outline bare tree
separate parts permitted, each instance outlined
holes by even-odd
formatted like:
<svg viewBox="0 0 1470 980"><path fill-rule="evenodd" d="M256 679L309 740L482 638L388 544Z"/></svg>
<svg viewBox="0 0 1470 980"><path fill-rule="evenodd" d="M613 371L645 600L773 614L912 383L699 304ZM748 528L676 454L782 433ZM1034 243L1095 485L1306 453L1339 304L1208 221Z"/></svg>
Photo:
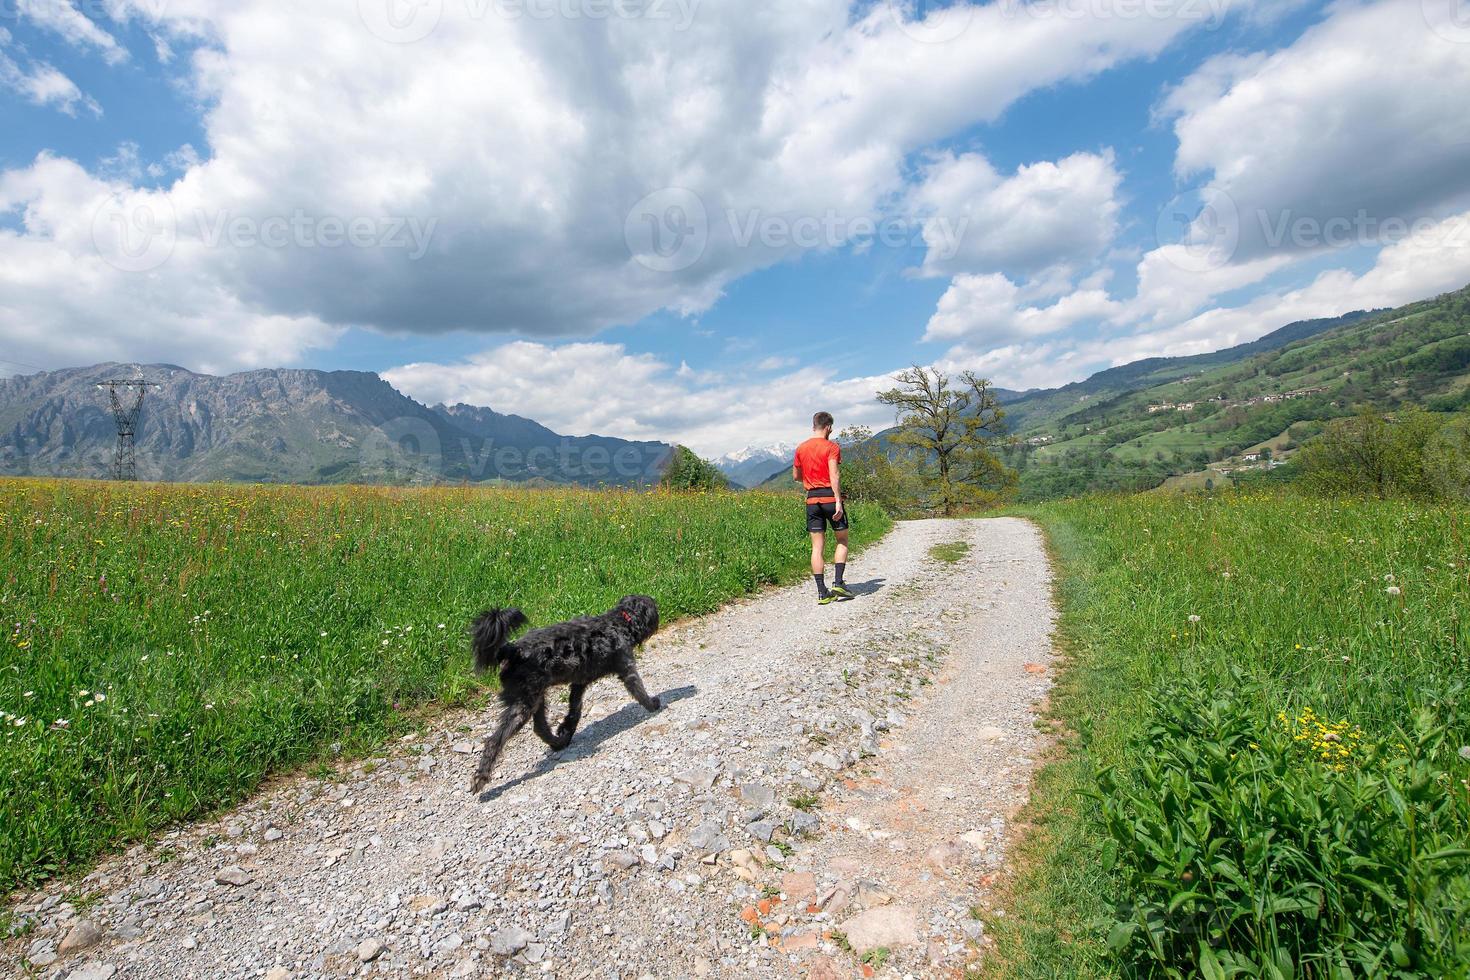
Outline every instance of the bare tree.
<svg viewBox="0 0 1470 980"><path fill-rule="evenodd" d="M994 446L1008 443L1003 423L1005 415L988 380L966 371L953 380L937 368L915 366L896 375L897 387L879 394L878 400L895 408L899 432L890 441L917 451L922 482L930 497L930 506L948 517L964 506L994 505L1013 493L1018 477L993 451Z"/></svg>

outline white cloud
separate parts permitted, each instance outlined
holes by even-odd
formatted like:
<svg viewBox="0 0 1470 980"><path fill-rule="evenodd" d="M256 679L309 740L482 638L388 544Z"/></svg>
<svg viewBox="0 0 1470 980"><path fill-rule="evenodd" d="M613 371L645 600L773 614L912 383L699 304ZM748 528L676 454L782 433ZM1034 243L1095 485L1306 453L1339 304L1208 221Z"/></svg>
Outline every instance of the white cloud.
<svg viewBox="0 0 1470 980"><path fill-rule="evenodd" d="M437 27L416 43L389 43L366 28L357 0L171 0L166 4L113 0L114 15L194 50L188 64L205 116L208 150L153 202L180 219L178 255L140 280L111 275L99 282L90 322L101 347L118 344L106 313L163 282L180 298L206 292L226 307L321 324L422 332L462 330L551 336L583 334L668 309L691 315L710 307L730 281L802 250L791 244L741 244L726 216L835 220L844 227L902 204L911 154L970 124L994 119L1027 93L1156 54L1197 21L1198 0L1166 3L1148 18L1035 18L979 6L963 34L943 44L919 43L892 18L888 5L831 0L768 0L698 4L686 31L671 20L506 18L503 5L445 3ZM199 223L239 220L256 225L300 213L314 219L412 220L436 228L424 255L383 248L197 248ZM625 237L634 205L662 187L694 190L710 219L697 260L670 272L635 262ZM11 207L86 228L93 214L58 215L68 205L94 206L96 175L41 162L7 176ZM21 248L40 253L55 292L98 263L89 235L39 235L28 217L24 233L0 239L0 269ZM11 303L0 313L0 335L72 331L73 323L51 321L57 305ZM233 328L219 329L209 362L243 362L257 355ZM107 43L53 2L50 26L107 53ZM1047 168L1070 180L1085 157L1010 177L997 190L1047 183ZM323 340L311 329L279 357ZM646 215L667 227L675 215L659 206Z"/></svg>
<svg viewBox="0 0 1470 980"><path fill-rule="evenodd" d="M111 34L101 28L78 7L74 0L12 0L14 11L21 17L61 37L73 46L96 49L108 64L118 64L128 59L128 53Z"/></svg>
<svg viewBox="0 0 1470 980"><path fill-rule="evenodd" d="M1121 180L1111 150L1101 154L1079 153L1054 162L1040 162L1019 167L1015 174L1003 178L981 154L942 155L926 168L921 185L912 192L912 205L925 217L925 238L928 249L921 270L927 275L996 271L1028 277L1056 269L1068 270L1089 264L1110 246L1117 230L1119 205L1116 196Z"/></svg>
<svg viewBox="0 0 1470 980"><path fill-rule="evenodd" d="M34 105L53 107L67 115L76 116L78 108L83 108L96 115L101 115L100 105L84 94L72 80L46 62L34 62L28 68L21 65L4 50L0 50L0 88L12 89ZM0 28L0 49L8 46L13 38L7 30Z"/></svg>
<svg viewBox="0 0 1470 980"><path fill-rule="evenodd" d="M1023 306L1021 289L1003 275L995 273L986 275L961 275L956 277L940 300L936 312L929 322L924 340L953 340L964 338L972 345L1005 343L1012 340L1038 337L1059 332L1079 323L1104 320L1116 314L1120 306L1099 288L1075 292L1046 307Z"/></svg>
<svg viewBox="0 0 1470 980"><path fill-rule="evenodd" d="M1449 217L1381 250L1372 268L1359 276L1346 269L1325 270L1300 288L1265 291L1239 306L1213 308L1165 326L1114 332L1102 331L1095 337L1081 341L1017 343L988 351L962 345L948 352L946 363L991 372L998 383L1008 386L1052 386L1081 379L1098 370L1153 356L1180 356L1204 353L1252 341L1280 327L1299 320L1337 316L1356 310L1394 307L1464 287L1470 280L1470 215L1470 211Z"/></svg>
<svg viewBox="0 0 1470 980"><path fill-rule="evenodd" d="M808 429L813 411L832 411L841 427L860 424L881 427L891 423L891 411L874 400L875 393L891 384L889 377L837 379L832 372L808 368L758 382L702 375L670 365L651 355L631 353L621 344L589 342L554 345L518 340L489 350L463 362L451 364L412 364L384 372L384 378L408 395L429 403L470 403L529 416L558 432L571 435L600 434L683 443L708 458L748 446L795 440Z"/></svg>
<svg viewBox="0 0 1470 980"><path fill-rule="evenodd" d="M1451 41L1453 4L1426 4L1417 0L1343 1L1332 6L1329 16L1283 50L1267 55L1224 55L1211 60L1169 94L1158 111L1172 118L1179 145L1175 168L1182 179L1207 174L1210 190L1226 193L1239 211L1239 257L1251 259L1267 251L1310 251L1323 247L1313 239L1279 234L1280 229L1299 218L1318 223L1363 212L1370 221L1443 217L1470 203L1470 63L1470 44Z"/></svg>
<svg viewBox="0 0 1470 980"><path fill-rule="evenodd" d="M220 287L208 268L213 258L199 242L179 241L159 272L124 272L127 257L108 253L117 265L104 259L93 243L98 221L141 216L149 207L162 214L167 202L161 193L132 190L91 177L73 162L44 155L26 170L0 173L0 213L23 204L21 232L0 228L0 326L7 348L28 364L75 365L107 360L184 362L203 371L276 365L294 360L308 349L332 345L342 331L313 317L266 310Z"/></svg>

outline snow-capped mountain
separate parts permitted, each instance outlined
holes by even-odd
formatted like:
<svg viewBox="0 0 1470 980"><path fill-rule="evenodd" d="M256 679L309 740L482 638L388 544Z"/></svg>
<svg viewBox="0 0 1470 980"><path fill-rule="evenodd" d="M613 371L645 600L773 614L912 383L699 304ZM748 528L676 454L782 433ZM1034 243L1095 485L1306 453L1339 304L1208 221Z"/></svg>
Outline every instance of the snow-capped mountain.
<svg viewBox="0 0 1470 980"><path fill-rule="evenodd" d="M769 446L750 447L729 453L714 460L713 464L734 483L744 487L757 486L783 467L789 467L795 450L795 444L781 443Z"/></svg>

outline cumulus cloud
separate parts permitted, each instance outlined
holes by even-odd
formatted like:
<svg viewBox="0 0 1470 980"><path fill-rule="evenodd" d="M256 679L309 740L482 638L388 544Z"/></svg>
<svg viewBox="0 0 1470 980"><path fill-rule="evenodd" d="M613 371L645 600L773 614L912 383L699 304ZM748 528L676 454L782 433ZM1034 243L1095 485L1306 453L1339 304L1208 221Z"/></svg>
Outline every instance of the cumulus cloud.
<svg viewBox="0 0 1470 980"><path fill-rule="evenodd" d="M1122 179L1110 150L1102 154L1079 153L1057 161L1022 165L1013 175L1001 176L981 154L942 155L926 168L921 184L912 192L912 206L925 217L924 236L927 248L921 271L927 275L997 271L1026 278L1053 270L1067 271L1091 263L1111 245L1118 226L1118 189Z"/></svg>
<svg viewBox="0 0 1470 980"><path fill-rule="evenodd" d="M925 340L953 340L964 338L971 344L1002 344L1013 340L1054 334L1082 322L1106 320L1117 312L1120 306L1101 289L1090 289L1072 293L1045 307L1024 305L1020 288L1002 274L956 276L939 302L937 311L928 323Z"/></svg>
<svg viewBox="0 0 1470 980"><path fill-rule="evenodd" d="M1268 290L1239 305L1216 307L1158 327L1102 329L1084 340L1020 342L986 350L960 344L947 353L945 362L991 373L998 382L1010 386L1051 386L1082 379L1095 371L1153 356L1181 356L1204 353L1251 341L1293 321L1342 315L1355 310L1393 307L1461 288L1470 280L1470 215L1469 211L1441 220L1381 250L1371 268L1360 275L1341 268L1324 271L1298 288Z"/></svg>
<svg viewBox="0 0 1470 980"><path fill-rule="evenodd" d="M594 342L554 345L520 340L500 345L461 363L415 363L384 372L386 380L420 401L482 405L529 416L566 435L604 434L681 443L708 457L750 446L789 441L809 427L811 414L819 409L832 412L841 426L862 424L881 427L891 423L891 411L875 402L874 394L892 384L887 376L839 379L830 371L809 367L760 381L689 372L653 356L629 352L624 345Z"/></svg>
<svg viewBox="0 0 1470 980"><path fill-rule="evenodd" d="M1382 223L1445 217L1470 203L1470 95L1470 43L1454 20L1454 4L1422 3L1418 0L1381 0L1375 3L1342 2L1291 45L1274 53L1215 57L1170 92L1159 106L1160 117L1172 120L1179 143L1175 170L1182 180L1206 176L1209 192L1227 195L1238 215L1238 257L1249 260L1268 252L1313 252L1338 245L1377 244ZM1351 218L1366 231L1347 225L1335 241L1326 222Z"/></svg>
<svg viewBox="0 0 1470 980"><path fill-rule="evenodd" d="M439 16L421 38L389 37L358 0L113 0L110 10L191 53L188 76L205 111L207 148L152 204L177 220L178 255L137 280L104 275L111 288L184 297L206 291L228 307L303 322L427 333L462 330L547 337L581 335L667 309L690 315L708 309L732 280L811 248L845 247L850 232L902 205L911 155L964 127L996 117L1032 90L1097 74L1130 59L1151 57L1198 23L1195 0L1156 4L1153 17L1089 19L1022 17L998 4L930 14L933 23L963 17L962 31L941 45L915 40L922 25L897 20L890 5L831 0L761 0L693 5L691 19L505 16L508 5L444 3L413 7ZM412 247L241 246L209 229L276 224L299 216L310 222L415 223L428 233ZM79 200L91 204L97 175L42 159L8 176L12 208L49 215ZM0 240L0 270L23 248L54 291L99 260L87 236L42 236L28 229ZM1111 162L1083 156L1002 179L992 195L1060 194L1074 206L1073 184L1107 184ZM9 304L0 315L0 330L50 335L75 325L47 320L57 309ZM819 221L838 229L811 242L741 232L766 218L788 228ZM111 47L51 0L49 26L107 54ZM235 329L218 330L210 363L254 358ZM113 299L99 286L88 322L106 348ZM330 336L314 328L280 351L282 360ZM180 316L204 315L176 301L167 305ZM78 213L65 220L87 226L94 215ZM146 176L157 178L157 164L139 161Z"/></svg>

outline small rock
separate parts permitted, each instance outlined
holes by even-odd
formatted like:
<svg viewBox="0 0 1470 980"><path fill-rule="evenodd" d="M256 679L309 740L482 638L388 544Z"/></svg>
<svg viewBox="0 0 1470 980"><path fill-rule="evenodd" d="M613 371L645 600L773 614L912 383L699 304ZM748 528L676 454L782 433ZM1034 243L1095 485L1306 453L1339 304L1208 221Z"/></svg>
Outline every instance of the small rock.
<svg viewBox="0 0 1470 980"><path fill-rule="evenodd" d="M858 957L878 947L893 947L917 944L920 940L916 916L910 908L896 905L887 905L879 908L871 908L843 922L840 928Z"/></svg>
<svg viewBox="0 0 1470 980"><path fill-rule="evenodd" d="M710 789L713 785L716 775L713 771L699 768L695 768L674 774L674 780L690 785L696 791L705 791Z"/></svg>
<svg viewBox="0 0 1470 980"><path fill-rule="evenodd" d="M60 944L59 953L64 956L74 952L85 950L97 945L104 937L103 931L89 919L83 918L76 922L67 933Z"/></svg>
<svg viewBox="0 0 1470 980"><path fill-rule="evenodd" d="M720 852L729 849L729 841L722 835L720 825L712 821L705 821L689 833L688 842L691 848L697 853Z"/></svg>
<svg viewBox="0 0 1470 980"><path fill-rule="evenodd" d="M490 952L500 956L512 956L520 952L529 945L533 937L529 932L517 926L511 926L496 931L490 938Z"/></svg>
<svg viewBox="0 0 1470 980"><path fill-rule="evenodd" d="M930 847L925 856L925 863L932 869L939 872L947 873L964 863L966 854L964 849L958 844L952 841L942 841Z"/></svg>
<svg viewBox="0 0 1470 980"><path fill-rule="evenodd" d="M778 865L784 863L785 857L784 853L774 845L770 845L766 847L764 852L767 859L772 863Z"/></svg>
<svg viewBox="0 0 1470 980"><path fill-rule="evenodd" d="M787 823L788 828L792 834L797 835L808 833L814 833L819 829L820 821L816 815L805 811L797 811L792 814Z"/></svg>
<svg viewBox="0 0 1470 980"><path fill-rule="evenodd" d="M640 860L638 856L629 850L613 850L603 856L602 862L605 868L610 871L617 870L626 870L638 864Z"/></svg>
<svg viewBox="0 0 1470 980"><path fill-rule="evenodd" d="M535 942L530 942L526 947L522 954L527 961L531 963L538 963L542 961L546 952L546 947L543 943Z"/></svg>
<svg viewBox="0 0 1470 980"><path fill-rule="evenodd" d="M816 932L805 932L794 934L784 938L781 949L788 951L816 948L819 942L819 938Z"/></svg>
<svg viewBox="0 0 1470 980"><path fill-rule="evenodd" d="M1004 738L1005 734L1004 730L996 726L984 726L977 730L977 737L983 741L991 742L998 741Z"/></svg>
<svg viewBox="0 0 1470 980"><path fill-rule="evenodd" d="M93 961L89 961L68 975L67 980L110 980L115 974L117 968L110 964Z"/></svg>
<svg viewBox="0 0 1470 980"><path fill-rule="evenodd" d="M365 938L357 948L356 954L359 961L365 963L374 962L386 949L386 945L379 939L375 937Z"/></svg>
<svg viewBox="0 0 1470 980"><path fill-rule="evenodd" d="M452 751L458 754L469 755L475 753L475 747L473 743L466 741L454 743Z"/></svg>
<svg viewBox="0 0 1470 980"><path fill-rule="evenodd" d="M280 966L276 966L267 971L263 980L291 980L292 976L288 969Z"/></svg>
<svg viewBox="0 0 1470 980"><path fill-rule="evenodd" d="M988 840L984 833L977 831L969 831L961 836L960 840L974 848L982 852L988 850Z"/></svg>
<svg viewBox="0 0 1470 980"><path fill-rule="evenodd" d="M786 894L789 901L796 902L803 902L815 896L816 888L816 883L814 874L810 872L788 872L782 875L781 884L781 891Z"/></svg>
<svg viewBox="0 0 1470 980"><path fill-rule="evenodd" d="M776 826L774 822L767 820L762 820L749 824L746 829L754 837L764 842L769 842L772 840Z"/></svg>
<svg viewBox="0 0 1470 980"><path fill-rule="evenodd" d="M837 771L842 769L844 765L842 760L834 754L829 752L814 753L810 758L812 763L832 771Z"/></svg>
<svg viewBox="0 0 1470 980"><path fill-rule="evenodd" d="M836 964L829 956L816 956L811 961L806 980L843 980L845 974L839 971Z"/></svg>
<svg viewBox="0 0 1470 980"><path fill-rule="evenodd" d="M775 797L773 788L759 784L747 783L740 786L740 793L742 798L758 807L769 808L774 805Z"/></svg>
<svg viewBox="0 0 1470 980"><path fill-rule="evenodd" d="M1048 668L1043 665L1035 663L1027 663L1022 666L1026 672L1035 675L1042 675L1046 673Z"/></svg>
<svg viewBox="0 0 1470 980"><path fill-rule="evenodd" d="M215 877L216 883L238 887L242 887L249 884L253 880L251 875L239 866L230 866L221 870Z"/></svg>
<svg viewBox="0 0 1470 980"><path fill-rule="evenodd" d="M654 865L658 863L658 854L656 848L651 844L643 844L639 850L639 857L643 863L650 865Z"/></svg>
<svg viewBox="0 0 1470 980"><path fill-rule="evenodd" d="M284 835L282 831L274 827L270 827L263 833L263 839L268 842L274 842L280 840Z"/></svg>

